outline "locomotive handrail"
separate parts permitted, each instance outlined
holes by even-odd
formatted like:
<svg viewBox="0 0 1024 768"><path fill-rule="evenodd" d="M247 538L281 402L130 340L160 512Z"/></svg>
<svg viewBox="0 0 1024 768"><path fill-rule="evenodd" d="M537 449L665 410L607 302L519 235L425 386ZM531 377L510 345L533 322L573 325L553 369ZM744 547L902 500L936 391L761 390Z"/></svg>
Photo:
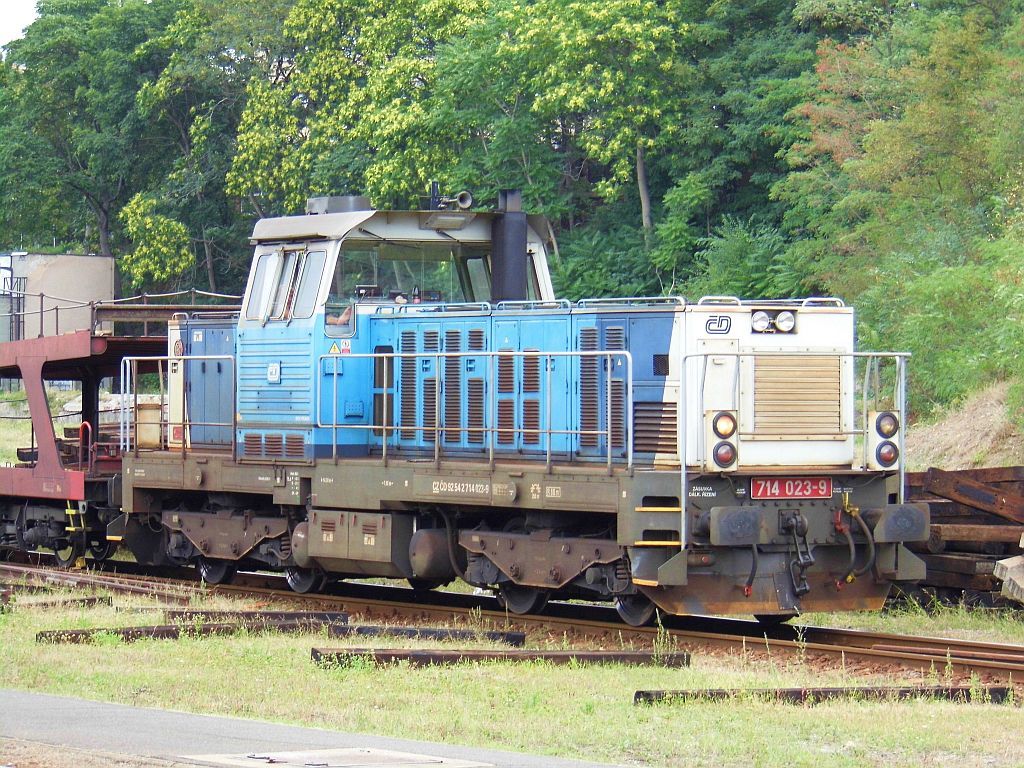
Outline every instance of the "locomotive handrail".
<svg viewBox="0 0 1024 768"><path fill-rule="evenodd" d="M808 297L803 299L800 305L801 307L818 306L831 304L837 307L845 307L843 300L837 297Z"/></svg>
<svg viewBox="0 0 1024 768"><path fill-rule="evenodd" d="M511 432L515 434L536 433L546 435L546 469L550 472L552 464L552 435L604 435L607 448L606 465L610 474L613 464L613 412L612 383L613 358L625 359L626 396L623 423L623 443L626 450L626 468L633 469L633 410L630 405L633 399L633 362L631 353L624 350L557 351L531 351L507 350L494 351L357 353L338 355L325 354L319 357L314 396L317 428L334 430L332 442L332 459L337 461L337 429L353 429L382 432L382 459L387 462L388 432L402 431L434 434L434 461L439 463L441 454L441 433L450 428L441 423L440 375L434 377L434 426L388 424L388 361L396 359L433 359L439 371L441 358L488 357L488 382L491 386L487 400L487 417L483 426L459 429L463 431L483 432L488 435L488 457L492 468L495 460L495 434ZM602 430L551 430L552 400L551 376L553 365L546 365L545 406L547 429L534 429L498 426L496 422L498 390L495 386L495 359L503 358L577 358L592 357L605 359L608 373L605 388L606 428ZM346 424L338 422L338 361L344 359L380 359L384 360L382 411L384 423ZM326 424L321 416L321 376L332 376L332 421ZM325 370L325 360L335 360L334 370Z"/></svg>
<svg viewBox="0 0 1024 768"><path fill-rule="evenodd" d="M711 295L701 297L696 304L701 305L732 305L741 306L742 302L738 297L721 295Z"/></svg>
<svg viewBox="0 0 1024 768"><path fill-rule="evenodd" d="M659 305L684 306L688 303L684 296L646 296L644 297L610 297L588 298L577 300L575 307L582 309L605 306L626 306Z"/></svg>
<svg viewBox="0 0 1024 768"><path fill-rule="evenodd" d="M683 408L690 361L699 359L704 362L700 374L698 414L704 414L705 388L707 380L708 358L735 358L733 385L730 393L734 410L740 411L740 359L768 355L776 356L863 359L867 360L862 396L861 418L862 428L847 430L841 429L833 434L849 437L859 436L863 438L862 466L868 467L868 447L870 432L867 415L867 395L869 388L868 378L873 364L877 373L878 363L887 359L895 362L896 374L893 384L893 410L898 412L900 446L904 445L906 416L906 361L911 355L905 352L864 352L785 350L774 349L736 352L726 350L692 353L682 356L683 364L679 390L680 440L681 504L684 510L682 517L682 541L686 541L686 526L685 501L687 497L687 486L686 475L689 458L687 454L689 436L687 420L687 408ZM703 462L706 458L705 433L699 430L697 437L697 460ZM900 460L898 468L899 478L898 502L902 503L905 483L905 462Z"/></svg>
<svg viewBox="0 0 1024 768"><path fill-rule="evenodd" d="M158 423L161 428L171 426L170 416L165 420L162 413L165 405L169 406L169 392L164 391L164 363L181 361L183 366L186 362L201 361L229 361L234 372L235 359L230 355L187 355L183 356L134 356L124 357L121 362L119 405L119 438L120 448L123 452L132 451L134 456L138 457L138 363L143 362L157 362L160 385L161 416ZM231 427L232 460L236 458L237 406L237 387L236 376L232 374L232 422L192 421L187 406L187 386L181 386L182 437L180 446L182 456L186 455L190 442L191 426L216 427ZM131 408L126 407L131 396ZM135 413L135 419L131 418L130 413Z"/></svg>
<svg viewBox="0 0 1024 768"><path fill-rule="evenodd" d="M552 300L509 300L499 301L494 308L498 311L545 309L564 310L571 310L572 303L565 299L554 299Z"/></svg>

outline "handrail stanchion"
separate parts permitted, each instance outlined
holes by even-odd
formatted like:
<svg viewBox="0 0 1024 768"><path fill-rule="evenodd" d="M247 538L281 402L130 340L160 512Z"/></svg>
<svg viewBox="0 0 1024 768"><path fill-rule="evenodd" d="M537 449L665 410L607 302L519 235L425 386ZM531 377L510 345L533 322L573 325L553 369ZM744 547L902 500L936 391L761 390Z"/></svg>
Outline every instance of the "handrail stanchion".
<svg viewBox="0 0 1024 768"><path fill-rule="evenodd" d="M384 468L388 466L388 437L389 409L388 396L389 374L389 366L388 368L389 357L387 353L383 353L382 358L383 365L382 370L383 379L382 384L383 391L381 421L383 441L382 446L382 459Z"/></svg>
<svg viewBox="0 0 1024 768"><path fill-rule="evenodd" d="M493 354L488 354L488 378L487 382L488 392L487 401L488 421L487 425L489 469L493 470L495 465L495 439L497 403L497 388L495 385L495 358Z"/></svg>
<svg viewBox="0 0 1024 768"><path fill-rule="evenodd" d="M440 404L440 387L441 377L440 354L435 354L434 387L434 398L435 402L434 415L434 460L435 468L440 468L440 463L441 443L442 435L440 429L441 422L440 415L441 411Z"/></svg>
<svg viewBox="0 0 1024 768"><path fill-rule="evenodd" d="M612 474L612 437L613 433L612 428L613 413L612 398L612 385L613 375L612 356L610 352L606 352L605 356L606 372L605 378L606 390L606 427L607 469L609 476Z"/></svg>
<svg viewBox="0 0 1024 768"><path fill-rule="evenodd" d="M336 466L338 462L338 447L337 445L338 437L338 369L339 361L337 356L334 356L333 361L332 392L332 460Z"/></svg>
<svg viewBox="0 0 1024 768"><path fill-rule="evenodd" d="M549 474L552 472L552 441L553 437L552 414L552 389L551 384L552 374L552 370L554 366L554 357L549 353L545 358L545 365L546 373L545 384L546 406L546 473Z"/></svg>

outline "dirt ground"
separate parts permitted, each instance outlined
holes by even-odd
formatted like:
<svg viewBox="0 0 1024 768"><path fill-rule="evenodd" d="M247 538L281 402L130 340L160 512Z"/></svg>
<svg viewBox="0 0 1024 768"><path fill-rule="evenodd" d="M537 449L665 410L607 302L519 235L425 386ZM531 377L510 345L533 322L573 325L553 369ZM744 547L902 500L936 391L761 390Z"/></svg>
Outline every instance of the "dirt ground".
<svg viewBox="0 0 1024 768"><path fill-rule="evenodd" d="M907 433L905 453L910 471L922 471L930 467L951 470L998 466L1014 466L1024 463L1024 435L1007 417L1006 399L1008 384L997 383L978 392L958 407L948 410L928 425L909 425Z"/></svg>
<svg viewBox="0 0 1024 768"><path fill-rule="evenodd" d="M96 751L75 749L0 737L0 768L171 768L187 765L184 763L148 758L142 758Z"/></svg>

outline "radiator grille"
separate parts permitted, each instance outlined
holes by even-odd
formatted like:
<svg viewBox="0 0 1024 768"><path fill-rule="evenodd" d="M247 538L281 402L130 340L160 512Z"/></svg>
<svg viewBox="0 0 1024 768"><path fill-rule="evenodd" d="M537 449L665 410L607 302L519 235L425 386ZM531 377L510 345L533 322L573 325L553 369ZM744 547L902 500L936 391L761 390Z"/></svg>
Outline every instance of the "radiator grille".
<svg viewBox="0 0 1024 768"><path fill-rule="evenodd" d="M246 433L244 437L243 450L244 455L248 457L262 457L263 449L263 442L262 435L255 433Z"/></svg>
<svg viewBox="0 0 1024 768"><path fill-rule="evenodd" d="M597 357L591 356L585 356L580 359L580 427L585 432L595 432L599 427L598 410L599 390L599 361ZM580 328L580 351L596 351L598 347L598 328ZM598 445L598 434L581 434L580 439L580 445L586 447L594 447Z"/></svg>
<svg viewBox="0 0 1024 768"><path fill-rule="evenodd" d="M483 329L479 328L473 328L468 331L468 347L470 351L483 351L485 348L485 333Z"/></svg>
<svg viewBox="0 0 1024 768"><path fill-rule="evenodd" d="M461 384L461 357L452 357L444 358L444 421L445 427L444 436L445 442L461 442L462 438L461 423L462 407ZM445 352L461 352L461 331L452 329L445 332Z"/></svg>
<svg viewBox="0 0 1024 768"><path fill-rule="evenodd" d="M523 392L535 393L540 391L540 358L532 356L524 356L523 361ZM523 350L526 352L537 352L538 350Z"/></svg>
<svg viewBox="0 0 1024 768"><path fill-rule="evenodd" d="M422 394L423 410L423 415L422 422L424 427L423 434L424 441L432 443L436 440L436 435L433 429L437 426L436 417L437 396L436 389L437 380L435 377L423 378L423 390Z"/></svg>
<svg viewBox="0 0 1024 768"><path fill-rule="evenodd" d="M296 458L300 459L305 458L305 440L303 435L299 434L291 434L285 436L285 443L284 450L286 458Z"/></svg>
<svg viewBox="0 0 1024 768"><path fill-rule="evenodd" d="M497 363L498 393L515 393L514 357L510 355L499 355ZM500 350L503 352L508 350Z"/></svg>
<svg viewBox="0 0 1024 768"><path fill-rule="evenodd" d="M284 453L283 447L284 443L282 434L265 434L264 439L264 455L268 458L278 458L283 457Z"/></svg>
<svg viewBox="0 0 1024 768"><path fill-rule="evenodd" d="M636 452L677 454L678 414L677 403L665 402L636 402L634 406L634 448Z"/></svg>
<svg viewBox="0 0 1024 768"><path fill-rule="evenodd" d="M619 379L612 379L611 384L611 428L612 446L617 447L623 447L625 443L625 400L626 386L625 382Z"/></svg>
<svg viewBox="0 0 1024 768"><path fill-rule="evenodd" d="M406 427L415 426L417 421L416 384L416 376L417 360L412 357L402 357L400 367L400 393L401 397L400 410L400 416L401 424ZM400 338L400 349L402 353L413 353L417 351L417 341L415 331L403 331ZM399 436L403 439L413 439L417 438L417 432L412 429L402 429Z"/></svg>
<svg viewBox="0 0 1024 768"><path fill-rule="evenodd" d="M484 395L485 390L483 378L470 378L467 382L468 408L468 442L473 443L482 443L484 439L485 408Z"/></svg>
<svg viewBox="0 0 1024 768"><path fill-rule="evenodd" d="M514 433L515 421L515 401L510 399L507 399L498 401L498 433L497 442L500 444L513 444L515 437Z"/></svg>
<svg viewBox="0 0 1024 768"><path fill-rule="evenodd" d="M525 399L522 404L523 416L523 429L524 427L523 440L523 444L537 444L540 440L540 401L537 399Z"/></svg>
<svg viewBox="0 0 1024 768"><path fill-rule="evenodd" d="M840 356L809 357L778 355L760 355L753 358L754 372L754 435L837 435L842 432Z"/></svg>

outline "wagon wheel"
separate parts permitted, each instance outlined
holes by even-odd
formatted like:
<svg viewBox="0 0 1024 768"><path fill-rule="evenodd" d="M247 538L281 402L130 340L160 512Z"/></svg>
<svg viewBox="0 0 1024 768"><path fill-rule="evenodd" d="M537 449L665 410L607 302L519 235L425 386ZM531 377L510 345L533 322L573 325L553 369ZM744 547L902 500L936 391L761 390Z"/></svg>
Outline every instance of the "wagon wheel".
<svg viewBox="0 0 1024 768"><path fill-rule="evenodd" d="M59 549L54 546L54 553L58 566L62 568L71 568L85 552L85 544L81 537L75 536L71 536L66 539L66 545Z"/></svg>
<svg viewBox="0 0 1024 768"><path fill-rule="evenodd" d="M616 598L615 603L616 610L619 616L626 624L636 627L644 626L650 623L656 612L656 605L644 595L634 594L632 595L622 595Z"/></svg>
<svg viewBox="0 0 1024 768"><path fill-rule="evenodd" d="M236 564L232 561L208 558L201 556L197 562L197 568L203 581L212 585L229 583L232 579L237 569Z"/></svg>
<svg viewBox="0 0 1024 768"><path fill-rule="evenodd" d="M316 570L297 567L289 567L284 570L287 585L296 593L303 594L320 589L324 583L324 577L322 573Z"/></svg>
<svg viewBox="0 0 1024 768"><path fill-rule="evenodd" d="M499 584L498 591L498 600L509 612L520 615L541 612L547 604L550 594L547 590L506 583Z"/></svg>

